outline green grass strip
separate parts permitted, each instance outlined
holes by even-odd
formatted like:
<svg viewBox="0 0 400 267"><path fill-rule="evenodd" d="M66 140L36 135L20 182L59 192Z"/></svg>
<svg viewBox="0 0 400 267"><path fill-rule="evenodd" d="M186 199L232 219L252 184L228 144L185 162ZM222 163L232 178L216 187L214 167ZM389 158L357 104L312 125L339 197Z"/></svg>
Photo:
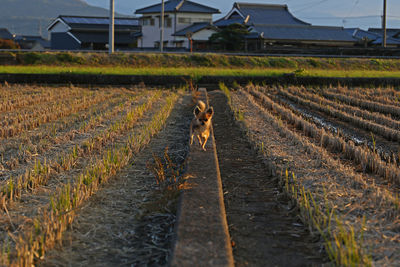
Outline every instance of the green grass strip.
<svg viewBox="0 0 400 267"><path fill-rule="evenodd" d="M300 70L292 68L237 68L205 67L142 67L138 68L132 67L122 67L114 66L98 67L76 66L51 66L40 65L36 66L0 66L0 73L7 74L72 74L113 75L161 75L172 76L181 75L190 76L194 78L198 78L204 76L275 76L292 73L298 76L303 77L350 77L389 78L400 78L400 70L393 71L383 70L343 70L321 69L302 69Z"/></svg>

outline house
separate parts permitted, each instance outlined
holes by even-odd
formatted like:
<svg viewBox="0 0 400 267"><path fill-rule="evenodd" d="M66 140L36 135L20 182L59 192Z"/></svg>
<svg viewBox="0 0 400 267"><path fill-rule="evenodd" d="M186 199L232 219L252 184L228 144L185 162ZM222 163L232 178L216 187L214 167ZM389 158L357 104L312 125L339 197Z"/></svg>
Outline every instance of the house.
<svg viewBox="0 0 400 267"><path fill-rule="evenodd" d="M387 37L396 38L400 38L400 29L392 28L387 28L386 31ZM370 28L369 27L368 32L375 33L381 36L383 36L383 32L382 28Z"/></svg>
<svg viewBox="0 0 400 267"><path fill-rule="evenodd" d="M358 44L363 46L366 47L373 47L382 46L383 38L381 34L381 28L378 32L378 30L369 31L371 30L366 31L358 28L350 28L346 29L346 31L358 40ZM388 34L388 36L386 41L387 47L400 47L400 39L396 39L395 36L396 36L396 32L392 33L393 34ZM399 29L397 34L400 33Z"/></svg>
<svg viewBox="0 0 400 267"><path fill-rule="evenodd" d="M105 17L71 16L65 16L61 15L52 22L48 27L51 37L51 49L60 50L107 50L109 39L109 18ZM137 46L137 40L141 33L141 27L140 27L138 18L115 18L115 50L124 50L133 48Z"/></svg>
<svg viewBox="0 0 400 267"><path fill-rule="evenodd" d="M14 41L19 45L21 49L27 49L35 51L40 51L47 50L51 48L51 44L49 40L47 40L40 36L19 35L17 35L14 39Z"/></svg>
<svg viewBox="0 0 400 267"><path fill-rule="evenodd" d="M219 32L218 28L210 23L206 22L197 22L173 34L176 38L176 43L182 42L180 43L184 44L188 39L190 43L189 45L189 49L191 48L192 51L205 51L210 49L209 38L212 34Z"/></svg>
<svg viewBox="0 0 400 267"><path fill-rule="evenodd" d="M247 26L250 34L244 37L246 49L251 51L260 50L264 50L271 46L285 46L308 47L314 46L318 47L347 46L354 46L357 40L346 32L342 27L314 26L295 17L289 11L287 5L258 4L248 3L243 3L235 2L230 12L224 17L214 22L214 25L220 28L225 27L232 24L237 23Z"/></svg>
<svg viewBox="0 0 400 267"><path fill-rule="evenodd" d="M188 36L194 42L200 43L208 40L209 33L214 32L215 28L211 26L213 20L212 15L221 12L217 9L190 1L182 0L170 0L165 2L164 7L164 33L163 44L165 48L183 48L190 49L190 42ZM161 4L157 4L136 10L136 14L141 14L140 23L142 27L142 36L140 37L138 46L141 48L158 48L160 44L161 8Z"/></svg>
<svg viewBox="0 0 400 267"><path fill-rule="evenodd" d="M7 30L9 29L4 28L0 28L0 39L7 40L13 40L14 38L14 36Z"/></svg>

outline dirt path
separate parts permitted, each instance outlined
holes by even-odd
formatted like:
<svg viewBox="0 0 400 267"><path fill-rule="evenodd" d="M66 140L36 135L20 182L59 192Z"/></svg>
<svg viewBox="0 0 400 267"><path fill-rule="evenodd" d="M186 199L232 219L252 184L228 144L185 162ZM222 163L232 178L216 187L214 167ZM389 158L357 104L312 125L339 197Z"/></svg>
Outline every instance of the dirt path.
<svg viewBox="0 0 400 267"><path fill-rule="evenodd" d="M153 161L153 153L162 157L164 150L168 146L168 153L176 165L182 165L188 152L188 131L192 113L191 96L185 96L178 101L166 124L166 128L152 140L148 147L138 154L134 162L121 173L119 173L117 178L98 192L80 212L71 229L65 234L62 246L58 249L49 252L39 266L155 266L166 265L169 259L175 218L174 213L147 209L155 201L154 196L157 188L154 177L149 171L146 164Z"/></svg>
<svg viewBox="0 0 400 267"><path fill-rule="evenodd" d="M224 192L225 203L230 234L232 239L234 257L236 266L317 266L323 264L322 260L318 254L319 248L311 239L309 234L302 225L295 213L287 208L287 202L278 200L279 192L276 178L270 176L269 171L254 151L241 130L235 123L227 104L225 96L220 92L209 93L211 106L215 109L214 130Z"/></svg>

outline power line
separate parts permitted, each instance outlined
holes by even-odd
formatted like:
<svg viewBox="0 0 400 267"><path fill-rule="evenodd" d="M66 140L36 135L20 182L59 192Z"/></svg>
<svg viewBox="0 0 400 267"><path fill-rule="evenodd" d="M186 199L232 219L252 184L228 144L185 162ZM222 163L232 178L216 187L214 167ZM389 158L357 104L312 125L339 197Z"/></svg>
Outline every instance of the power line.
<svg viewBox="0 0 400 267"><path fill-rule="evenodd" d="M322 1L312 2L306 3L303 7L303 8L296 10L292 11L294 12L297 12L302 11L311 7L314 7L318 5L328 1L329 0L320 0Z"/></svg>

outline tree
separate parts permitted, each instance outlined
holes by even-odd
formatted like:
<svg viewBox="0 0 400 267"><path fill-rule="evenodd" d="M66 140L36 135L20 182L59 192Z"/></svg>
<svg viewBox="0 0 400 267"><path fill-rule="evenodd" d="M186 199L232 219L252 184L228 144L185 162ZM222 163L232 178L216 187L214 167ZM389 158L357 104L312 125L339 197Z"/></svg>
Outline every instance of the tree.
<svg viewBox="0 0 400 267"><path fill-rule="evenodd" d="M0 49L18 49L20 48L18 44L17 44L13 41L12 40L0 39Z"/></svg>
<svg viewBox="0 0 400 267"><path fill-rule="evenodd" d="M250 33L244 25L236 23L223 28L220 32L212 34L209 38L209 41L213 44L217 45L219 49L231 51L238 51L243 49L244 43L244 36Z"/></svg>

